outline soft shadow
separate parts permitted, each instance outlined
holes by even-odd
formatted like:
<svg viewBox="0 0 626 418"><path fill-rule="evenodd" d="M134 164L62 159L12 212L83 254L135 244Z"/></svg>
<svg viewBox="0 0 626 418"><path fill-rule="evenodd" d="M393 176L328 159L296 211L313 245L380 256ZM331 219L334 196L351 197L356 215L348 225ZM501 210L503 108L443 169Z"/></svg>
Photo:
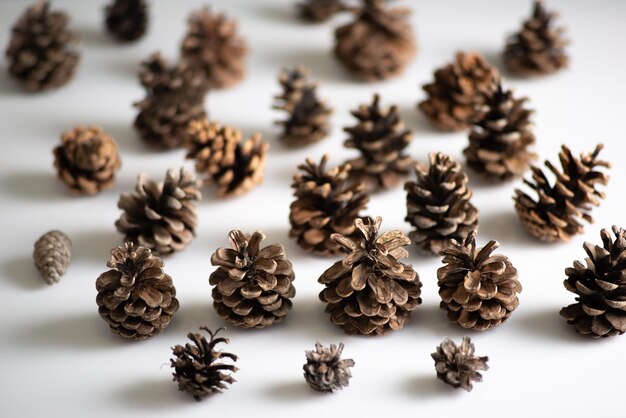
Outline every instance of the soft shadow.
<svg viewBox="0 0 626 418"><path fill-rule="evenodd" d="M88 260L104 267L109 257L111 249L121 245L123 241L123 237L112 224L110 229L80 231L72 234L70 238L72 242L73 254L74 260Z"/></svg>
<svg viewBox="0 0 626 418"><path fill-rule="evenodd" d="M311 79L320 81L322 92L322 97L326 97L324 92L328 87L324 86L324 82L351 83L366 84L366 82L361 82L355 77L351 77L348 73L333 56L331 49L316 49L282 50L278 49L265 57L274 67L278 61L282 66L287 67L301 64L311 70Z"/></svg>
<svg viewBox="0 0 626 418"><path fill-rule="evenodd" d="M231 326L218 316L213 306L213 301L211 297L211 290L207 287L206 295L203 301L186 302L184 299L180 300L180 308L173 318L171 323L167 330L174 334L185 334L189 332L198 332L199 326L206 326L213 330L222 327L227 327L229 335L235 327Z"/></svg>
<svg viewBox="0 0 626 418"><path fill-rule="evenodd" d="M498 240L502 244L533 247L537 249L547 248L556 244L550 243L546 243L535 238L523 227L512 204L510 208L503 211L482 213L480 216L479 229L479 235L486 239L493 239Z"/></svg>
<svg viewBox="0 0 626 418"><path fill-rule="evenodd" d="M434 369L432 375L425 375L413 377L408 380L405 385L405 391L407 395L422 399L432 399L436 397L442 397L459 396L463 390L454 388L437 379Z"/></svg>
<svg viewBox="0 0 626 418"><path fill-rule="evenodd" d="M303 379L300 379L296 381L282 382L269 386L267 390L268 395L282 402L296 402L332 395L332 394L317 391L309 387Z"/></svg>
<svg viewBox="0 0 626 418"><path fill-rule="evenodd" d="M258 2L257 15L278 23L288 23L295 25L305 23L298 18L296 4L289 4L290 7L285 7L285 5L272 2L267 2Z"/></svg>
<svg viewBox="0 0 626 418"><path fill-rule="evenodd" d="M487 61L491 64L506 78L516 78L514 74L509 73L504 64L502 54L502 50L484 50L480 52Z"/></svg>
<svg viewBox="0 0 626 418"><path fill-rule="evenodd" d="M102 129L114 138L118 142L122 157L127 154L147 154L154 153L155 148L151 147L142 140L136 130L134 129L132 120L126 123L116 122L110 122L102 123Z"/></svg>
<svg viewBox="0 0 626 418"><path fill-rule="evenodd" d="M295 298L292 312L287 316L284 322L284 326L288 327L293 332L298 332L303 333L308 337L314 335L319 340L336 340L340 339L344 341L352 337L345 334L341 328L331 322L329 314L325 313L325 304L318 299L317 296Z"/></svg>
<svg viewBox="0 0 626 418"><path fill-rule="evenodd" d="M185 405L196 405L197 403L194 398L182 392L178 391L177 384L173 382L170 375L167 377L163 376L163 379L135 381L124 379L128 384L122 386L116 397L118 402L129 407L144 410L161 410L175 408L179 408Z"/></svg>
<svg viewBox="0 0 626 418"><path fill-rule="evenodd" d="M66 199L77 195L71 193L69 189L57 178L52 167L48 172L9 172L0 180L0 184L3 190L16 197L27 200L46 201Z"/></svg>
<svg viewBox="0 0 626 418"><path fill-rule="evenodd" d="M529 335L542 339L554 340L579 344L584 343L597 344L599 340L577 333L574 327L567 324L567 321L559 315L560 307L555 307L544 308L530 312L516 318L517 323L520 328Z"/></svg>
<svg viewBox="0 0 626 418"><path fill-rule="evenodd" d="M17 287L27 290L34 290L43 288L48 286L46 282L40 276L33 262L32 256L28 255L20 255L20 256L7 260L2 263L2 273L5 278Z"/></svg>
<svg viewBox="0 0 626 418"><path fill-rule="evenodd" d="M402 119L405 123L406 127L413 132L416 141L420 140L422 135L436 135L446 138L444 137L454 138L456 133L454 132L447 131L437 128L417 107L417 102L411 104L400 106L399 109Z"/></svg>
<svg viewBox="0 0 626 418"><path fill-rule="evenodd" d="M81 44L91 47L113 47L116 43L113 38L109 36L106 32L104 25L103 24L96 27L90 26L79 26L75 27L75 32L79 35Z"/></svg>
<svg viewBox="0 0 626 418"><path fill-rule="evenodd" d="M10 96L37 97L39 94L27 91L21 88L18 82L11 77L7 71L0 71L1 75L0 76L0 96L6 100Z"/></svg>
<svg viewBox="0 0 626 418"><path fill-rule="evenodd" d="M412 312L410 320L406 327L415 329L419 333L428 332L433 335L439 336L444 335L454 339L461 338L466 335L471 335L478 332L471 330L465 329L448 319L445 312L440 309L439 305L426 304L419 306L416 310Z"/></svg>

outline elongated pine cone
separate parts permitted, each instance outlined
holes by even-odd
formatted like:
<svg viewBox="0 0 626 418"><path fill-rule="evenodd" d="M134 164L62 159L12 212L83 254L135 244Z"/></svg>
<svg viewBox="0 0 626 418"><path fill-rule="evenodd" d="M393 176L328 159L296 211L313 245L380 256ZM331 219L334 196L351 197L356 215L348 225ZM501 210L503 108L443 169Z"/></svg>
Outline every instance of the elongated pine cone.
<svg viewBox="0 0 626 418"><path fill-rule="evenodd" d="M567 319L567 323L575 327L576 331L581 334L596 338L620 335L626 333L626 283L624 279L626 275L626 230L613 225L612 230L615 236L613 241L609 230L604 228L601 232L602 246L594 245L588 242L584 243L583 247L587 255L584 264L576 260L573 265L565 270L567 278L564 282L565 289L577 295L575 303L561 309L560 315Z"/></svg>
<svg viewBox="0 0 626 418"><path fill-rule="evenodd" d="M25 12L13 26L9 45L6 52L9 63L9 73L28 91L44 91L63 86L73 78L79 62L79 54L70 46L78 42L78 37L68 29L69 18L66 13L59 11L50 11L50 2L41 0L34 5L28 8Z"/></svg>
<svg viewBox="0 0 626 418"><path fill-rule="evenodd" d="M498 325L507 319L518 306L519 302L517 294L523 290L518 278L517 270L505 255L491 253L499 247L498 241L491 240L481 249L476 248L476 232L475 230L462 242L452 241L449 247L442 251L444 266L437 270L439 294L442 299L440 306L442 310L447 311L448 319L454 322L458 322L462 327L482 331Z"/></svg>
<svg viewBox="0 0 626 418"><path fill-rule="evenodd" d="M313 22L323 22L328 20L338 13L347 9L342 0L304 0L297 4L297 10L299 15L302 20Z"/></svg>
<svg viewBox="0 0 626 418"><path fill-rule="evenodd" d="M194 343L186 343L185 346L177 345L171 349L175 358L170 359L170 364L173 369L173 381L177 382L179 391L186 392L193 396L197 402L208 396L219 393L228 388L227 384L233 384L236 380L231 376L239 369L233 364L227 364L224 360L234 363L239 359L236 355L216 349L217 344L229 343L228 339L216 335L225 328L220 328L213 332L203 325L200 329L207 332L211 336L208 342L205 336L199 333L188 333L187 337Z"/></svg>
<svg viewBox="0 0 626 418"><path fill-rule="evenodd" d="M53 230L43 235L35 242L34 247L33 257L35 265L41 276L47 284L51 285L60 281L60 279L66 272L70 263L72 254L72 245L69 237L61 231Z"/></svg>
<svg viewBox="0 0 626 418"><path fill-rule="evenodd" d="M482 116L482 106L485 101L485 96L490 94L500 77L497 70L480 54L476 52L467 53L459 52L456 56L455 61L435 71L434 76L434 81L423 86L423 90L427 93L427 98L418 104L418 108L431 120L433 124L443 130L460 131L469 129L471 125L479 120Z"/></svg>
<svg viewBox="0 0 626 418"><path fill-rule="evenodd" d="M121 42L129 42L134 41L142 37L146 31L148 22L147 3L143 0L112 0L114 1L105 8L105 24L108 32Z"/></svg>
<svg viewBox="0 0 626 418"><path fill-rule="evenodd" d="M330 237L335 233L351 237L358 233L354 223L356 219L360 217L360 212L365 209L370 197L365 193L363 183L354 183L349 180L351 167L347 164L327 170L328 155L324 155L318 165L311 158L297 168L302 172L295 175L291 186L294 190L295 199L290 206L289 220L291 225L289 235L297 240L298 245L307 251L320 255L334 255L343 253L343 247Z"/></svg>
<svg viewBox="0 0 626 418"><path fill-rule="evenodd" d="M125 235L125 242L133 242L150 249L154 254L163 255L182 250L194 239L197 222L197 210L194 202L201 199L198 182L193 174L182 167L179 171L172 169L168 170L164 182L157 183L144 174L139 175L138 182L134 193L122 192L117 206L124 211L115 224L118 231Z"/></svg>
<svg viewBox="0 0 626 418"><path fill-rule="evenodd" d="M352 376L350 370L355 364L354 360L350 359L341 359L341 355L344 348L343 342L338 345L332 344L328 347L324 347L320 342L316 342L315 346L315 350L306 350L305 353L307 360L303 367L305 380L312 389L322 392L331 392L342 389L349 385L349 380Z"/></svg>
<svg viewBox="0 0 626 418"><path fill-rule="evenodd" d="M429 167L417 163L415 170L417 177L417 182L409 181L404 185L407 193L407 215L405 219L415 228L409 235L419 250L437 255L450 244L451 240L463 241L478 224L478 210L471 202L472 192L468 186L468 179L460 164L448 156L442 153L430 153L429 158Z"/></svg>
<svg viewBox="0 0 626 418"><path fill-rule="evenodd" d="M538 166L532 166L532 180L525 179L524 183L537 193L537 198L533 198L519 189L515 189L515 208L522 223L529 232L538 239L548 242L567 241L574 235L582 233L584 229L580 221L580 217L591 224L593 220L590 213L593 206L600 205L600 199L604 198L604 193L597 190L597 185L606 185L609 179L608 175L600 170L601 167L610 168L610 164L597 158L604 145L599 144L591 154L581 154L579 158L574 157L569 148L563 145L559 155L562 171L546 160L544 164L554 175L556 179L554 185L550 185L548 178Z"/></svg>
<svg viewBox="0 0 626 418"><path fill-rule="evenodd" d="M343 260L337 262L323 273L318 281L326 287L319 295L320 300L327 303L325 311L330 314L331 321L342 328L349 334L381 335L390 330L398 330L403 328L411 313L421 302L421 281L412 266L398 261L409 256L404 247L411 242L400 230L393 230L377 236L382 219L378 216L375 221L368 218L355 220L355 225L362 236L351 238L338 234L333 234L332 238L345 248L348 253Z"/></svg>
<svg viewBox="0 0 626 418"><path fill-rule="evenodd" d="M96 282L96 288L98 292L96 300L100 316L109 324L111 331L125 338L133 340L143 340L159 334L168 326L173 315L179 309L179 304L171 277L164 272L162 260L152 254L148 248L128 242L122 246L112 249L110 259L106 265L111 269L100 275Z"/></svg>
<svg viewBox="0 0 626 418"><path fill-rule="evenodd" d="M473 390L473 382L482 382L482 374L478 371L484 371L489 369L487 364L488 356L480 357L475 355L475 348L470 338L464 336L461 343L458 347L451 339L447 338L437 347L436 352L431 354L431 356L435 362L435 367L438 378L447 384L455 388L462 388L467 391Z"/></svg>
<svg viewBox="0 0 626 418"><path fill-rule="evenodd" d="M215 308L219 316L236 326L246 328L263 328L281 322L292 307L291 299L295 296L295 289L292 283L295 278L291 262L286 258L284 247L278 243L260 248L261 241L266 237L260 231L247 235L239 230L234 230L229 233L230 248L218 248L211 258L211 263L218 268L210 275L209 282L213 287L212 294Z"/></svg>

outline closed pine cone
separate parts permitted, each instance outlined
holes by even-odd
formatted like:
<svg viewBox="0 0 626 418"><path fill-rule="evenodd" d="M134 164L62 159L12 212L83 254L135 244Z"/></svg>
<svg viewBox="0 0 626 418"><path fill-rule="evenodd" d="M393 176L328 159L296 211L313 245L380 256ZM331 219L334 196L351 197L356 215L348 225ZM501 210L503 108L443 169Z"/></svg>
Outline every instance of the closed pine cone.
<svg viewBox="0 0 626 418"><path fill-rule="evenodd" d="M96 300L100 316L109 324L111 331L125 338L133 340L142 340L159 334L169 325L172 315L179 309L179 304L176 298L176 291L170 276L164 273L162 260L152 254L150 249L128 242L122 246L112 249L110 258L107 264L111 269L99 276L96 282L96 288L98 292Z"/></svg>
<svg viewBox="0 0 626 418"><path fill-rule="evenodd" d="M500 83L497 88L488 96L483 107L483 116L472 128L469 138L469 145L464 151L469 167L490 178L498 180L506 180L516 177L521 177L529 167L530 163L537 158L536 154L530 152L526 149L535 143L535 137L532 131L532 125L530 118L532 111L523 107L528 98L515 99L511 90L504 91Z"/></svg>
<svg viewBox="0 0 626 418"><path fill-rule="evenodd" d="M144 174L139 175L138 182L134 193L122 193L118 202L118 207L124 211L120 218L115 223L117 230L125 235L125 242L134 242L151 250L156 254L163 255L184 249L194 239L197 220L197 213L195 202L201 199L201 194L198 188L198 183L194 175L182 167L179 171L168 169L164 182L157 183Z"/></svg>
<svg viewBox="0 0 626 418"><path fill-rule="evenodd" d="M435 71L434 76L434 81L423 86L423 90L427 93L428 98L419 103L418 108L438 127L444 130L458 131L466 130L482 116L481 107L485 101L485 95L489 94L497 84L499 77L498 71L477 52L468 53L458 52L454 61Z"/></svg>
<svg viewBox="0 0 626 418"><path fill-rule="evenodd" d="M411 239L420 250L436 255L449 245L451 240L463 241L478 224L478 210L471 202L472 192L468 186L468 180L459 163L443 153L430 153L429 158L430 162L428 167L419 163L415 168L417 182L409 181L404 185L407 192L407 215L405 219L416 229L409 234Z"/></svg>
<svg viewBox="0 0 626 418"><path fill-rule="evenodd" d="M346 164L327 170L328 155L324 155L318 165L311 158L297 168L303 172L294 175L292 186L296 199L291 203L290 208L289 220L291 225L289 235L296 238L298 245L307 251L320 255L335 255L343 252L342 246L330 237L336 232L350 237L357 233L354 221L360 217L360 212L365 209L370 197L365 193L363 183L354 183L349 180L350 165Z"/></svg>
<svg viewBox="0 0 626 418"><path fill-rule="evenodd" d="M150 55L147 59L141 62L140 68L138 74L139 81L146 91L147 96L156 96L160 98L167 96L178 96L183 97L190 101L202 101L207 90L203 90L204 86L204 79L193 70L189 63L184 60L179 61L174 64L169 63L158 51Z"/></svg>
<svg viewBox="0 0 626 418"><path fill-rule="evenodd" d="M414 163L411 157L403 153L412 139L412 134L405 126L401 119L397 106L381 108L379 104L380 98L376 93L370 105L360 105L358 109L350 113L359 121L356 126L343 128L350 136L344 143L345 147L357 149L361 153L360 157L347 161L352 167L351 175L356 179L363 181L370 190L374 191L392 188L400 184L410 173Z"/></svg>
<svg viewBox="0 0 626 418"><path fill-rule="evenodd" d="M533 15L525 21L520 32L510 37L507 41L504 53L504 62L508 70L517 75L526 76L533 76L551 74L567 67L569 63L569 58L565 49L568 42L563 36L565 31L564 27L555 27L554 23L559 13L546 11L543 1L534 1Z"/></svg>
<svg viewBox="0 0 626 418"><path fill-rule="evenodd" d="M69 47L78 41L78 37L67 28L69 20L67 13L59 11L50 11L50 2L41 0L36 5L30 6L13 26L10 42L5 54L9 61L9 73L28 91L44 91L63 86L72 79L79 62L79 54Z"/></svg>
<svg viewBox="0 0 626 418"><path fill-rule="evenodd" d="M72 254L72 245L68 236L60 231L54 230L48 232L40 237L34 244L33 258L35 265L41 276L49 285L59 282L61 277L65 274L69 266Z"/></svg>
<svg viewBox="0 0 626 418"><path fill-rule="evenodd" d="M247 235L239 230L234 230L229 233L231 248L218 248L211 258L211 263L218 268L210 275L209 282L213 287L212 294L215 308L219 316L236 326L246 328L263 328L281 322L292 307L291 299L295 296L295 289L292 283L295 278L291 262L287 259L282 245L274 244L261 248L260 244L265 237L260 231Z"/></svg>
<svg viewBox="0 0 626 418"><path fill-rule="evenodd" d="M437 270L439 293L442 299L440 306L442 310L447 311L447 316L451 321L459 323L462 327L482 331L498 325L507 319L517 307L519 303L517 293L521 292L522 288L518 278L517 271L506 256L491 253L500 246L497 241L492 240L480 249L476 249L476 231L472 231L463 242L452 241L450 246L442 251L444 266Z"/></svg>
<svg viewBox="0 0 626 418"><path fill-rule="evenodd" d="M490 369L487 364L488 357L479 357L474 354L475 348L470 338L464 336L461 343L458 347L451 339L447 338L437 347L436 352L431 354L431 356L435 362L435 366L438 378L447 384L455 388L462 388L467 391L473 390L473 382L482 382L482 374L478 371Z"/></svg>
<svg viewBox="0 0 626 418"><path fill-rule="evenodd" d="M93 195L113 186L115 182L115 176L121 165L117 142L99 127L83 127L79 126L63 134L61 138L61 144L54 149L54 165L61 180L69 187L76 192Z"/></svg>
<svg viewBox="0 0 626 418"><path fill-rule="evenodd" d="M355 21L340 27L335 32L335 45L334 52L339 61L352 73L359 78L368 81L377 81L400 75L416 54L416 47L412 28L408 20L410 13L409 9L400 7L386 8L386 0L362 0L362 6L356 10Z"/></svg>
<svg viewBox="0 0 626 418"><path fill-rule="evenodd" d="M115 0L105 8L105 21L106 27L110 34L120 41L127 42L135 41L143 36L146 31L148 18L147 5L144 0Z"/></svg>
<svg viewBox="0 0 626 418"><path fill-rule="evenodd" d="M596 338L620 335L626 333L626 284L624 280L626 273L626 230L613 225L612 229L615 236L613 241L609 230L604 228L601 232L602 246L594 245L586 241L583 247L587 255L584 264L578 261L564 271L567 277L563 284L567 290L577 295L575 303L561 309L560 314L581 334Z"/></svg>
<svg viewBox="0 0 626 418"><path fill-rule="evenodd" d="M524 180L525 184L535 191L537 198L533 198L519 189L515 189L515 208L522 223L531 234L541 240L546 242L567 241L574 235L582 233L584 229L580 221L580 217L591 224L593 220L590 214L592 207L600 205L600 199L604 198L604 194L596 189L597 185L606 185L610 177L599 169L603 167L609 168L610 164L597 158L604 145L598 144L592 154L581 154L579 158L574 157L569 148L563 145L559 155L562 171L546 160L545 165L556 177L555 183L552 187L547 177L538 166L532 166L532 180Z"/></svg>
<svg viewBox="0 0 626 418"><path fill-rule="evenodd" d="M341 342L338 346L332 343L329 347L324 347L320 342L316 342L315 346L315 350L305 351L307 361L303 366L305 382L313 389L322 392L331 392L342 389L349 385L349 380L351 377L350 367L354 367L355 363L353 359L340 359L344 346Z"/></svg>
<svg viewBox="0 0 626 418"><path fill-rule="evenodd" d="M296 4L300 18L307 21L314 22L323 22L328 20L336 14L347 9L345 5L344 5L342 0L304 0Z"/></svg>
<svg viewBox="0 0 626 418"><path fill-rule="evenodd" d="M412 266L398 261L409 256L404 247L411 242L400 230L388 231L378 237L378 233L382 219L378 216L375 221L368 218L355 220L355 224L361 235L352 239L340 234L333 234L332 238L345 248L348 253L343 260L337 262L323 273L318 281L326 287L319 295L320 300L327 303L325 311L330 314L331 321L343 328L347 334L381 335L390 330L398 330L403 328L411 313L421 302L421 281Z"/></svg>

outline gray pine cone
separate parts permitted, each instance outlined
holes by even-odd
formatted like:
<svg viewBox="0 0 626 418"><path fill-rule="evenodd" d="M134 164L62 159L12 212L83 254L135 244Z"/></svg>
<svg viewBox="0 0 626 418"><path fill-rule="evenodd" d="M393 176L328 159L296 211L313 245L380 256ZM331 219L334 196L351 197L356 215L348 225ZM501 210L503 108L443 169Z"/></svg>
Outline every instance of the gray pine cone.
<svg viewBox="0 0 626 418"><path fill-rule="evenodd" d="M307 361L303 367L305 380L312 389L323 392L333 392L334 390L343 389L344 386L348 386L351 375L349 368L354 366L355 362L351 359L341 359L341 355L344 347L343 342L338 345L331 344L329 348L322 346L321 342L316 342L315 346L315 350L305 351Z"/></svg>
<svg viewBox="0 0 626 418"><path fill-rule="evenodd" d="M69 265L71 257L72 245L70 239L63 232L56 230L48 232L40 237L34 245L34 249L33 256L35 265L46 283L50 285L59 282L61 276L65 274Z"/></svg>

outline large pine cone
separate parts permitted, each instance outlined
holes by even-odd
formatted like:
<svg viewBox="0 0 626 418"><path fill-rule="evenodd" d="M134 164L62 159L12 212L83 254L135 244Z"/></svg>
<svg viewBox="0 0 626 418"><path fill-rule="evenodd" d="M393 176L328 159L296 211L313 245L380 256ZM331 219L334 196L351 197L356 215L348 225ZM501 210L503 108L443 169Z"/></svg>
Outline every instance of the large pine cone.
<svg viewBox="0 0 626 418"><path fill-rule="evenodd" d="M9 73L22 84L25 89L32 91L44 91L62 86L72 79L76 70L79 60L79 54L69 47L78 41L78 37L67 28L69 19L66 13L58 11L51 12L49 1L40 1L36 4L28 8L15 24L12 29L12 35L6 53L9 63Z"/></svg>
<svg viewBox="0 0 626 418"><path fill-rule="evenodd" d="M574 157L568 147L563 145L559 155L562 171L546 160L545 165L554 175L556 179L555 183L552 187L548 178L538 166L532 166L532 180L524 180L524 183L536 192L538 198L534 199L519 189L515 189L515 208L522 223L531 234L542 241L551 242L569 240L572 236L583 232L584 228L580 221L580 217L591 224L593 220L590 214L592 206L598 206L604 194L596 189L597 185L606 185L610 177L598 169L602 167L610 168L610 164L597 158L604 145L598 144L592 154L581 154L579 158Z"/></svg>
<svg viewBox="0 0 626 418"><path fill-rule="evenodd" d="M488 370L488 357L479 357L474 354L474 345L469 337L463 337L461 343L458 347L451 339L447 338L437 347L436 352L431 354L431 356L435 362L435 366L438 378L447 384L455 388L462 388L467 391L473 390L473 381L482 382L482 374L478 371L483 370Z"/></svg>
<svg viewBox="0 0 626 418"><path fill-rule="evenodd" d="M303 366L305 382L313 389L322 392L332 392L347 386L351 377L350 367L353 367L355 363L353 359L340 359L344 346L341 342L338 346L332 343L329 347L324 347L319 341L315 345L315 350L305 351L307 361Z"/></svg>
<svg viewBox="0 0 626 418"><path fill-rule="evenodd" d="M247 235L236 229L229 233L231 248L218 248L211 258L211 263L218 268L210 275L209 282L213 287L212 294L216 311L224 319L236 326L246 328L263 328L281 322L292 307L291 299L295 296L295 289L292 283L295 278L291 262L287 259L282 245L274 244L260 248L261 241L266 237L260 232Z"/></svg>
<svg viewBox="0 0 626 418"><path fill-rule="evenodd" d="M331 238L332 234L339 233L345 236L352 236L356 233L355 220L360 217L360 212L365 209L370 197L365 193L363 183L354 183L349 180L350 165L346 164L327 170L326 165L329 157L325 154L318 165L309 158L304 164L297 166L303 172L294 175L292 186L296 199L291 203L290 208L289 220L291 225L289 235L296 238L298 245L307 251L320 255L335 255L343 252L343 247Z"/></svg>
<svg viewBox="0 0 626 418"><path fill-rule="evenodd" d="M118 202L118 207L124 211L120 218L115 223L117 230L125 235L125 242L134 242L150 249L156 254L164 255L184 249L194 238L197 221L196 207L194 202L201 199L201 194L198 188L198 183L194 175L182 167L179 172L173 169L168 170L164 182L157 183L144 174L139 174L138 183L134 193L123 192Z"/></svg>
<svg viewBox="0 0 626 418"><path fill-rule="evenodd" d="M176 298L176 291L170 276L164 273L162 260L152 254L150 250L144 247L128 242L122 246L112 249L110 259L106 265L112 269L99 276L96 282L96 288L98 292L96 300L100 316L109 323L111 331L125 338L133 340L142 340L159 334L169 325L172 315L179 309L179 304Z"/></svg>
<svg viewBox="0 0 626 418"><path fill-rule="evenodd" d="M349 238L340 234L333 234L332 238L345 248L348 253L344 259L335 263L321 275L318 281L326 287L319 295L320 300L327 303L325 311L330 314L331 321L343 328L347 334L381 335L390 330L398 330L403 328L411 313L421 302L421 281L412 266L398 261L409 256L404 247L411 242L400 230L388 231L378 237L378 233L382 219L378 216L375 221L368 219L356 219L355 224L361 236L354 238Z"/></svg>
<svg viewBox="0 0 626 418"><path fill-rule="evenodd" d="M440 306L442 310L447 311L447 315L450 320L458 323L464 328L469 328L477 330L486 330L505 321L517 307L519 303L517 295L522 289L516 270L506 256L491 253L500 246L497 241L492 240L480 250L476 248L476 231L474 231L462 242L452 241L450 246L442 251L444 266L437 270L439 293L442 299Z"/></svg>
<svg viewBox="0 0 626 418"><path fill-rule="evenodd" d="M588 256L584 264L576 260L573 265L565 270L567 277L563 284L567 290L577 295L575 303L563 308L560 313L580 334L596 337L607 337L624 334L626 330L626 283L624 279L626 275L626 230L613 226L614 241L608 229L603 229L600 234L603 242L603 246L594 245L586 241L583 247Z"/></svg>
<svg viewBox="0 0 626 418"><path fill-rule="evenodd" d="M120 41L127 42L135 41L143 36L146 32L148 19L147 6L144 0L115 0L105 8L105 21L106 27L110 34Z"/></svg>

